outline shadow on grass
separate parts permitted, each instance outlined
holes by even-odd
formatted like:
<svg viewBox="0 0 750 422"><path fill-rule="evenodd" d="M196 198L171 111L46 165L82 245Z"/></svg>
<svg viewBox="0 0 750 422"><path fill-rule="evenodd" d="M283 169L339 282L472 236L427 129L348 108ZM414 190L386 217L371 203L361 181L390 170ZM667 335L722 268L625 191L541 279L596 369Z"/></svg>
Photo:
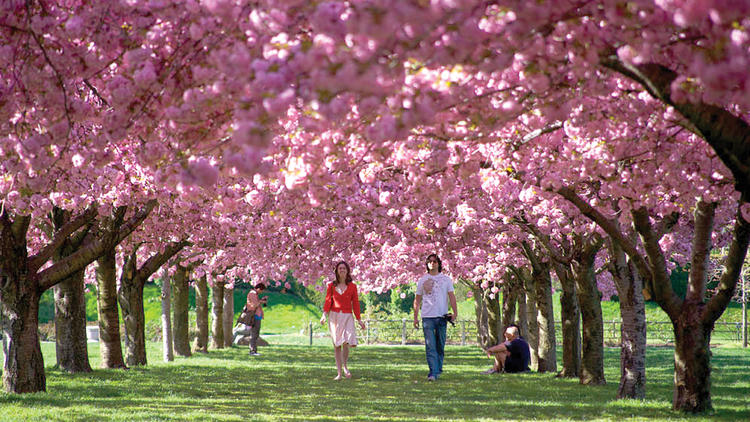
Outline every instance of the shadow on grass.
<svg viewBox="0 0 750 422"><path fill-rule="evenodd" d="M438 382L427 382L424 348L408 346L361 346L351 352L350 363L353 379L333 382L335 371L332 347L286 346L273 345L262 349L259 357L248 356L245 348L221 349L168 363L159 363L126 371L98 369L88 374L68 374L52 369L47 372L49 393L26 395L0 395L0 419L9 420L15 415L21 419L68 420L381 420L525 420L530 418L544 420L618 420L637 419L646 420L683 419L682 415L671 411L672 350L649 349L647 400L641 401L615 401L619 360L619 350L606 349L608 385L596 387L581 386L576 379L556 379L553 374L479 375L490 363L475 347L449 347L446 354L445 372ZM715 419L725 420L748 419L747 373L750 357L746 352L715 350L714 363L727 366L714 372Z"/></svg>

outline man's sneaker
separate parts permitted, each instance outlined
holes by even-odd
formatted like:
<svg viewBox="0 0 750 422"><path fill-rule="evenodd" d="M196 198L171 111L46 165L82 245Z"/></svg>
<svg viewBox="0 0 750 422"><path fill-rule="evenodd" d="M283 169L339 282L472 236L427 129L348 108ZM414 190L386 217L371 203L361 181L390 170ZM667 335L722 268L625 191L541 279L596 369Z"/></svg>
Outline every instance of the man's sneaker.
<svg viewBox="0 0 750 422"><path fill-rule="evenodd" d="M490 369L481 372L481 374L482 374L486 375L499 373L501 371L496 370L493 366L493 368L488 368Z"/></svg>
<svg viewBox="0 0 750 422"><path fill-rule="evenodd" d="M427 381L436 381L436 378L434 376L430 375L427 377Z"/></svg>
<svg viewBox="0 0 750 422"><path fill-rule="evenodd" d="M260 353L256 352L250 352L250 354L249 352L250 356L260 356Z"/></svg>

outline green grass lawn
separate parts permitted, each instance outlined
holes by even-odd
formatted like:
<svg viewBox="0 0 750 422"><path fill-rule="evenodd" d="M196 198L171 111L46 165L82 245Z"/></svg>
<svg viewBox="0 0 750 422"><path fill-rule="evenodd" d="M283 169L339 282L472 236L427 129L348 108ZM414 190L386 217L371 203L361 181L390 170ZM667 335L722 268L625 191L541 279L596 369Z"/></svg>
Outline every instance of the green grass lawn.
<svg viewBox="0 0 750 422"><path fill-rule="evenodd" d="M336 382L332 348L328 345L312 346L274 344L261 349L262 357L248 357L245 348L230 348L167 363L162 362L159 343L148 343L149 366L122 371L96 369L93 373L72 375L54 369L54 343L43 343L43 350L47 367L47 393L23 395L0 394L0 421L44 420L57 421L121 421L144 420L181 421L185 420L214 421L282 420L286 421L469 420L485 421L496 420L696 420L671 411L673 352L671 348L649 348L647 357L648 373L647 399L643 401L615 401L619 369L618 349L606 349L606 370L608 385L599 387L580 386L576 380L556 379L548 374L500 375L485 376L478 373L490 363L476 347L448 346L444 374L437 383L425 382L424 348L420 346L361 346L352 352L350 363L353 379ZM711 420L737 421L750 419L750 351L735 347L713 348L712 390L714 409ZM92 344L89 350L93 366L98 366L98 344Z"/></svg>

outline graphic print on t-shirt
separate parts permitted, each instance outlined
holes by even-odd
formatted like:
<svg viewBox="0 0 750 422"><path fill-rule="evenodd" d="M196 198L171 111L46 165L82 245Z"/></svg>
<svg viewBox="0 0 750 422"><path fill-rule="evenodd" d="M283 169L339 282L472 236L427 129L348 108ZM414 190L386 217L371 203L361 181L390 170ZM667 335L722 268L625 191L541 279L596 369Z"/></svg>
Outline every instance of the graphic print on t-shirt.
<svg viewBox="0 0 750 422"><path fill-rule="evenodd" d="M440 280L430 276L429 275L425 281L424 280L423 287L424 297L431 303L436 303L438 299L439 288L436 284Z"/></svg>

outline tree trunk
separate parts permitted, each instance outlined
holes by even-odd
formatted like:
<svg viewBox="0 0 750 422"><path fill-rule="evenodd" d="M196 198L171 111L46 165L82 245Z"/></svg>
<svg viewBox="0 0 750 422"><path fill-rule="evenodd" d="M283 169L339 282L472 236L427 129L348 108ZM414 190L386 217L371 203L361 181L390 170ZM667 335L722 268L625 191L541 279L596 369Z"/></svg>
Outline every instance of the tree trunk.
<svg viewBox="0 0 750 422"><path fill-rule="evenodd" d="M101 367L106 368L125 368L122 351L120 335L116 283L116 271L115 248L110 248L97 261L98 265L96 273L97 283L97 304L99 319Z"/></svg>
<svg viewBox="0 0 750 422"><path fill-rule="evenodd" d="M617 396L618 399L624 398L645 399L645 392L646 370L645 366L646 352L646 327L645 304L643 293L643 283L639 273L632 263L627 261L625 253L615 241L609 241L612 274L620 301L621 327L620 367L621 373Z"/></svg>
<svg viewBox="0 0 750 422"><path fill-rule="evenodd" d="M205 353L208 351L208 293L206 276L205 275L196 280L196 318L197 334L195 351Z"/></svg>
<svg viewBox="0 0 750 422"><path fill-rule="evenodd" d="M125 328L125 360L127 365L132 366L147 365L145 337L145 319L143 301L143 297L144 281L136 276L136 263L135 256L130 256L125 258L122 273L121 280L118 287L118 297Z"/></svg>
<svg viewBox="0 0 750 422"><path fill-rule="evenodd" d="M161 283L162 315L161 313L162 330L163 358L165 362L170 362L174 360L171 317L171 296L170 281L167 269L165 268L162 274Z"/></svg>
<svg viewBox="0 0 750 422"><path fill-rule="evenodd" d="M223 319L224 345L226 347L231 347L233 336L231 335L234 323L234 289L225 287L223 293L224 294L223 299Z"/></svg>
<svg viewBox="0 0 750 422"><path fill-rule="evenodd" d="M580 318L580 311L576 295L575 286L575 282L569 269L569 266L556 264L556 272L561 284L562 290L560 298L561 307L562 339L563 347L562 362L563 368L557 375L558 377L573 378L578 378L580 373L581 359Z"/></svg>
<svg viewBox="0 0 750 422"><path fill-rule="evenodd" d="M596 251L592 250L578 252L578 259L574 261L572 269L576 284L576 288L581 314L583 332L582 337L582 364L580 378L581 385L602 385L606 383L604 375L603 330L603 324L601 304L601 295L597 287L594 271L594 262Z"/></svg>
<svg viewBox="0 0 750 422"><path fill-rule="evenodd" d="M483 349L493 346L490 339L490 332L488 323L489 317L486 305L483 299L483 289L477 286L471 286L475 304L475 314L477 330L477 341L479 346Z"/></svg>
<svg viewBox="0 0 750 422"><path fill-rule="evenodd" d="M84 269L68 277L53 287L54 297L56 356L57 364L60 369L72 373L86 373L92 371L88 357L86 326L86 314L84 288ZM58 262L76 252L83 244L89 233L89 229L84 229L75 236L66 239L57 251L53 255L54 262ZM54 208L50 218L56 231L62 229L71 220L71 213L58 208Z"/></svg>
<svg viewBox="0 0 750 422"><path fill-rule="evenodd" d="M479 345L484 349L498 344L502 338L501 331L501 320L499 299L496 295L491 299L491 291L475 287L473 289L475 301L476 320L478 329L477 333Z"/></svg>
<svg viewBox="0 0 750 422"><path fill-rule="evenodd" d="M522 286L524 281L520 280L516 288L517 308L517 324L519 327L522 336L526 336L529 332L529 325L527 315L528 317L526 298L526 292Z"/></svg>
<svg viewBox="0 0 750 422"><path fill-rule="evenodd" d="M541 271L534 271L537 311L538 339L538 372L553 372L557 371L556 357L556 340L552 299L552 291L549 264L540 262L539 266Z"/></svg>
<svg viewBox="0 0 750 422"><path fill-rule="evenodd" d="M55 333L57 365L63 370L72 373L84 373L92 371L88 357L86 326L86 316L84 286L84 271L72 275L57 285L53 287L55 303Z"/></svg>
<svg viewBox="0 0 750 422"><path fill-rule="evenodd" d="M537 319L536 293L535 282L531 274L524 270L524 284L526 296L526 317L528 326L528 330L522 333L529 344L531 357L530 368L533 372L539 370L539 327Z"/></svg>
<svg viewBox="0 0 750 422"><path fill-rule="evenodd" d="M224 283L216 280L215 283L212 287L211 297L212 301L212 325L211 348L216 349L220 349L224 348L223 310ZM230 330L227 335L228 336L232 335Z"/></svg>
<svg viewBox="0 0 750 422"><path fill-rule="evenodd" d="M0 305L5 318L3 329L3 336L8 339L8 349L5 357L2 377L5 391L11 393L28 393L46 391L46 379L38 332L38 316L40 295L36 281L22 277L16 280L8 279L19 274L24 274L22 269L14 274L7 274L2 287L2 295ZM11 285L15 289L8 289Z"/></svg>
<svg viewBox="0 0 750 422"><path fill-rule="evenodd" d="M711 368L710 364L711 354L709 346L713 324L708 325L701 322L700 318L695 317L702 315L705 304L701 302L691 303L686 301L683 305L683 311L676 321L673 320L675 340L675 366L673 404L673 409L685 411L692 413L701 413L712 409L712 403L710 391L710 380Z"/></svg>
<svg viewBox="0 0 750 422"><path fill-rule="evenodd" d="M516 280L509 278L503 286L502 293L503 291L503 306L502 313L501 332L511 324L516 322L515 316L516 310L516 306L518 295L518 290L516 286Z"/></svg>
<svg viewBox="0 0 750 422"><path fill-rule="evenodd" d="M174 350L175 354L179 356L188 357L192 355L190 347L189 334L189 320L188 316L189 304L189 286L188 269L182 266L178 266L172 281L172 295L174 299L173 316L173 332Z"/></svg>

